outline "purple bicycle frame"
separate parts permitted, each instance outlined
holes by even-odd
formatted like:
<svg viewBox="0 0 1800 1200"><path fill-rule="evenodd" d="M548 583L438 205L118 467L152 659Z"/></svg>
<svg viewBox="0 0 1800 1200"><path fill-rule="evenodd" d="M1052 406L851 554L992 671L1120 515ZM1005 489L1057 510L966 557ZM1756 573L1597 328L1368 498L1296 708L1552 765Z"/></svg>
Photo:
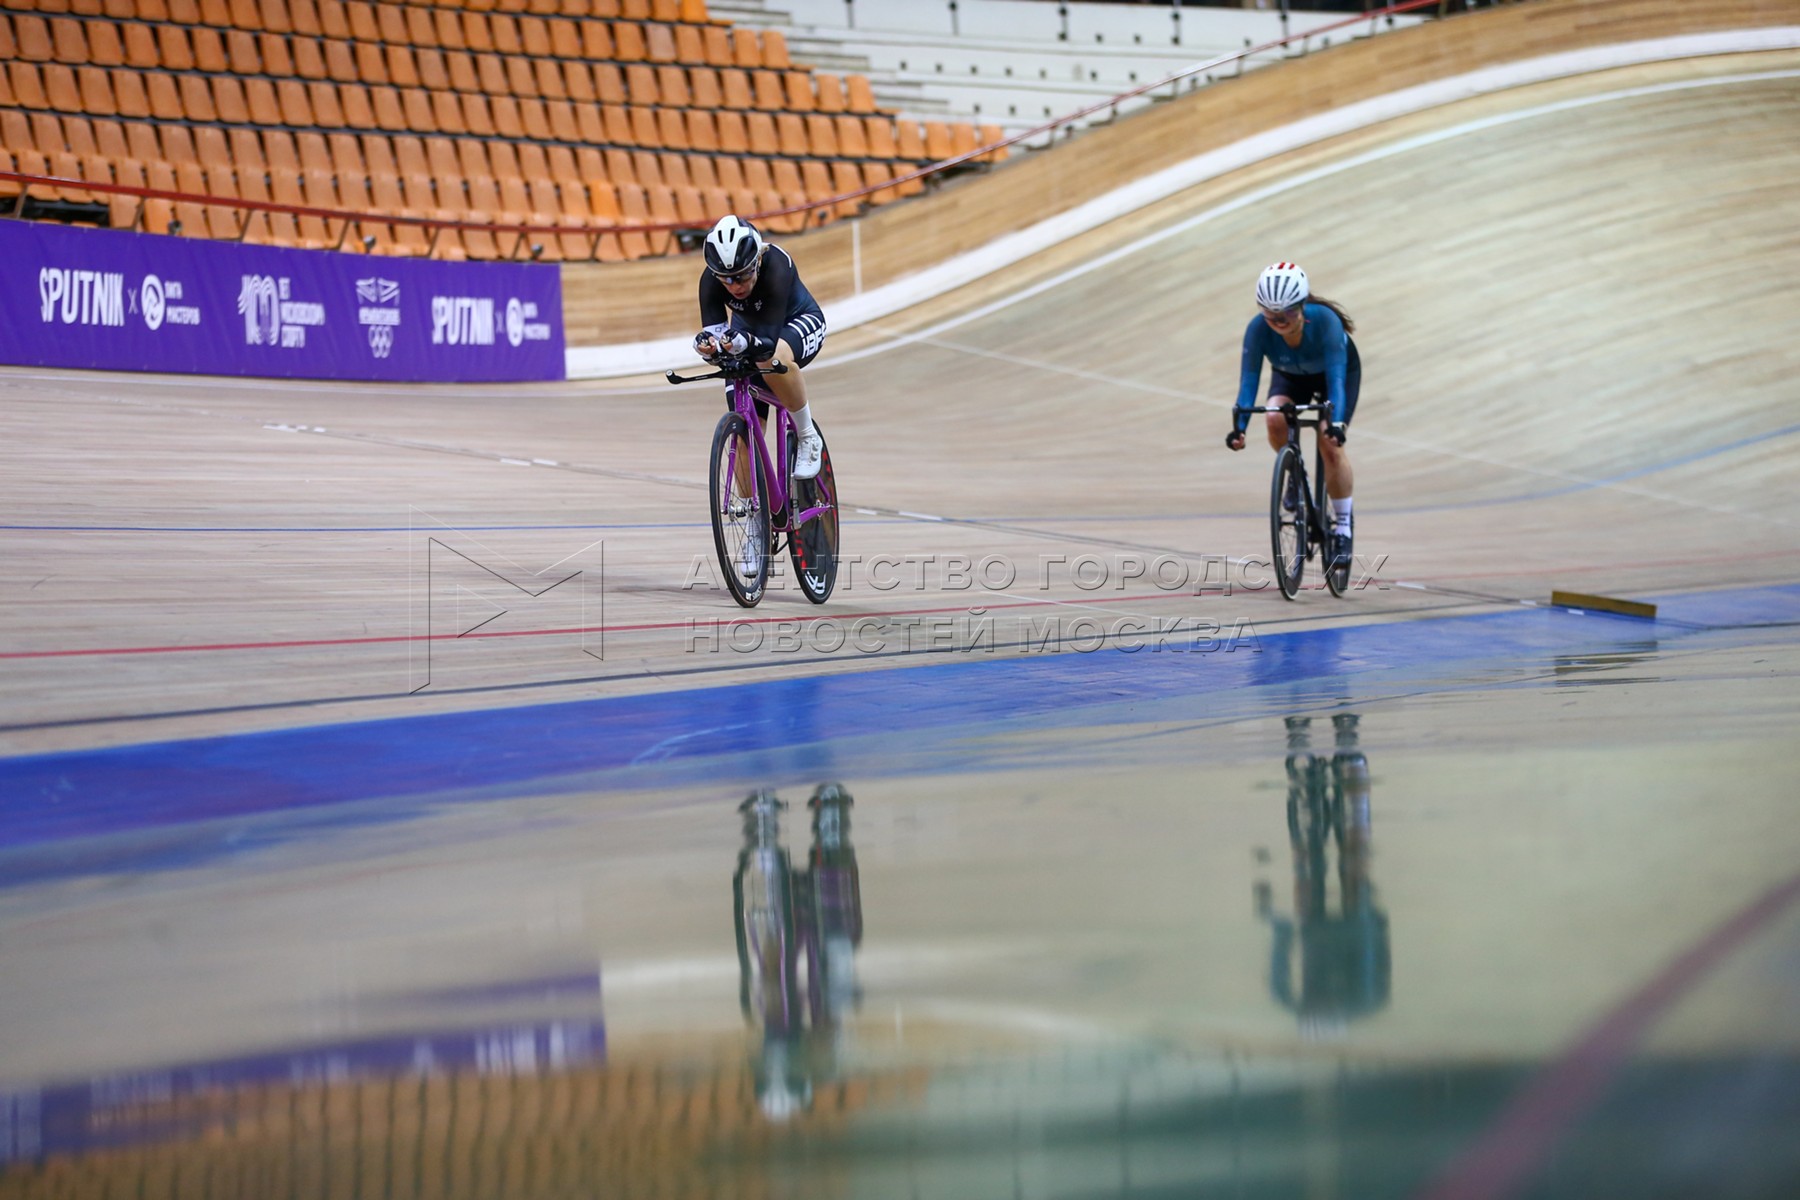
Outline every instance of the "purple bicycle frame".
<svg viewBox="0 0 1800 1200"><path fill-rule="evenodd" d="M836 501L835 496L821 494L820 503L797 514L787 511L787 441L793 426L792 416L775 399L772 393L749 377L731 381L733 410L744 418L750 431L762 477L768 485L772 529L789 533L833 508ZM771 458L768 442L754 402L759 399L768 404L776 419L774 442L775 457ZM779 525L773 524L774 514L786 512L786 520ZM775 470L775 462L782 463L783 470Z"/></svg>

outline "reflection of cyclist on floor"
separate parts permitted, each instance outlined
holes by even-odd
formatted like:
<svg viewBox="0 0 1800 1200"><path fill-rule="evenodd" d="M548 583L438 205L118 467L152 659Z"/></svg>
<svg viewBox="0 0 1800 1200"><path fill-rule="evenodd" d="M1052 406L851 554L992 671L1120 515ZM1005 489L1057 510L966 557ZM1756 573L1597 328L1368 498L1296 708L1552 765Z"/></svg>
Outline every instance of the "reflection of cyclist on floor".
<svg viewBox="0 0 1800 1200"><path fill-rule="evenodd" d="M1319 439L1334 524L1331 562L1347 560L1352 552L1352 508L1353 472L1344 445L1360 391L1360 358L1353 339L1354 322L1339 304L1312 294L1306 272L1293 263L1277 263L1264 270L1255 288L1259 311L1244 331L1239 388L1232 431L1225 442L1233 451L1242 450L1265 358L1271 366L1267 404L1329 402L1330 418ZM1280 413L1267 413L1266 426L1270 444L1278 451L1288 442L1288 425Z"/></svg>
<svg viewBox="0 0 1800 1200"><path fill-rule="evenodd" d="M853 958L862 936L859 873L849 836L852 796L838 784L823 784L810 797L813 841L805 869L795 870L780 843L779 819L786 805L771 792L756 792L742 803L744 840L733 882L740 970L740 1003L746 1018L762 1033L755 1069L758 1104L770 1119L786 1119L812 1103L813 1080L837 1075L844 1021L862 1000Z"/></svg>
<svg viewBox="0 0 1800 1200"><path fill-rule="evenodd" d="M778 358L791 368L783 374L764 375L761 380L793 418L800 438L792 474L798 479L813 479L821 468L822 440L815 431L801 371L818 353L827 331L821 308L801 280L793 259L782 249L764 242L756 228L732 215L721 218L704 239L703 254L706 266L699 283L699 306L703 330L695 337L695 350L710 362L721 354L748 355L765 368ZM759 411L766 418L766 409L759 401Z"/></svg>
<svg viewBox="0 0 1800 1200"><path fill-rule="evenodd" d="M1266 896L1259 896L1259 908L1273 930L1269 988L1277 1001L1297 1014L1303 1023L1338 1022L1364 1016L1385 1006L1389 998L1391 965L1387 914L1378 907L1370 875L1371 833L1369 770L1359 747L1356 714L1337 714L1333 719L1336 748L1330 758L1310 752L1310 718L1288 717L1288 817L1294 872L1294 917L1277 915ZM1328 860L1334 843L1337 854L1335 905L1331 893ZM1295 950L1299 956L1299 981L1294 980Z"/></svg>

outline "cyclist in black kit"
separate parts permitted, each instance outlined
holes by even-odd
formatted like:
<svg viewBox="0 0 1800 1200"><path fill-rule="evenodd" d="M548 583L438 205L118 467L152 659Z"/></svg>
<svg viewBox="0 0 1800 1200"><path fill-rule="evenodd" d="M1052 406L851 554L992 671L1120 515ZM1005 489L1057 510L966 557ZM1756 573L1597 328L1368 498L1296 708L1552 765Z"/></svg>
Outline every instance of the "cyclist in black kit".
<svg viewBox="0 0 1800 1200"><path fill-rule="evenodd" d="M699 306L704 329L695 337L695 351L709 362L722 354L749 355L764 368L778 358L791 368L785 373L762 376L762 381L792 417L800 437L792 473L796 479L813 479L820 471L823 444L813 424L801 370L815 358L827 332L821 308L802 282L792 258L780 248L766 243L752 225L731 214L720 219L706 236L703 249L706 266L699 283ZM767 408L758 402L765 420Z"/></svg>

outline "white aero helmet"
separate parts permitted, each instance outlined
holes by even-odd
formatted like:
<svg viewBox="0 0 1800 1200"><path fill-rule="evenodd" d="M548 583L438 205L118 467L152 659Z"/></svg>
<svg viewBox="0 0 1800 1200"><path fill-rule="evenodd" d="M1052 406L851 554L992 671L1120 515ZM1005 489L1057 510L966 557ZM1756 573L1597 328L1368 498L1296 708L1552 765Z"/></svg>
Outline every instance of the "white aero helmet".
<svg viewBox="0 0 1800 1200"><path fill-rule="evenodd" d="M716 275L735 275L749 270L756 265L763 250L763 242L758 232L753 226L733 215L727 215L719 220L708 233L704 241L703 252L707 267Z"/></svg>
<svg viewBox="0 0 1800 1200"><path fill-rule="evenodd" d="M1290 308L1305 301L1310 295L1307 275L1303 269L1291 262L1278 262L1265 269L1259 277L1256 287L1256 299L1258 304L1267 310L1278 311Z"/></svg>

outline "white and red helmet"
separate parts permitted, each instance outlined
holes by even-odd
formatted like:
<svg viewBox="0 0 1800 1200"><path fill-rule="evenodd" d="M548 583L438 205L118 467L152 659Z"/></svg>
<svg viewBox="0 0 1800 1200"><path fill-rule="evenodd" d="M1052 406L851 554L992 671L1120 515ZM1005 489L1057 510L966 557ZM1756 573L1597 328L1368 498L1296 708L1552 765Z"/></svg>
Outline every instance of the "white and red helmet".
<svg viewBox="0 0 1800 1200"><path fill-rule="evenodd" d="M1302 303L1310 296L1308 279L1305 271L1296 264L1289 262L1278 262L1268 267L1261 273L1256 286L1256 300L1261 307L1278 312Z"/></svg>

